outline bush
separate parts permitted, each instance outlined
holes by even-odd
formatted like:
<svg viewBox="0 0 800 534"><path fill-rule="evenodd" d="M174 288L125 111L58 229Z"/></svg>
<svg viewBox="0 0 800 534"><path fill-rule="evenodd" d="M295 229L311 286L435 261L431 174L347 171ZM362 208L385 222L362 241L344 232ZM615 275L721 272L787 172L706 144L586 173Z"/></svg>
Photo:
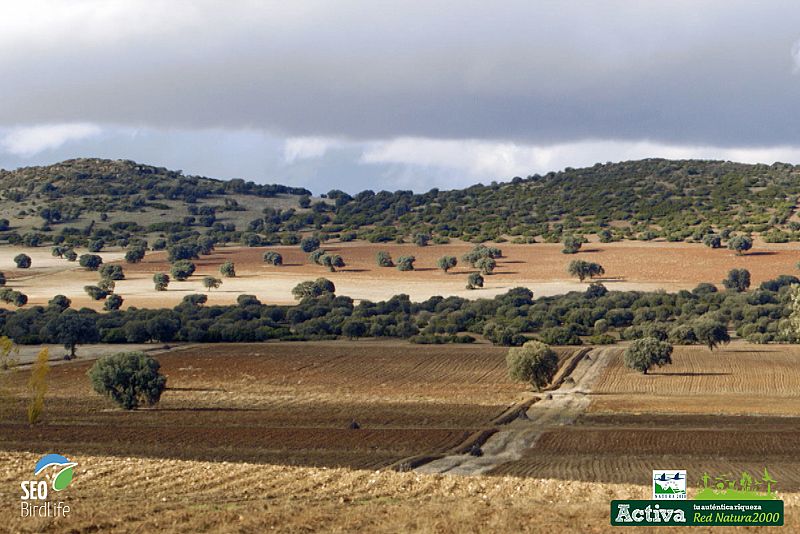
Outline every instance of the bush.
<svg viewBox="0 0 800 534"><path fill-rule="evenodd" d="M15 256L13 260L18 268L23 269L27 269L31 267L32 262L31 258L26 254L22 253Z"/></svg>
<svg viewBox="0 0 800 534"><path fill-rule="evenodd" d="M209 292L213 289L219 288L222 284L222 280L211 276L205 276L202 281L203 285Z"/></svg>
<svg viewBox="0 0 800 534"><path fill-rule="evenodd" d="M194 273L196 268L195 265L187 260L181 260L174 263L171 268L171 273L173 278L179 281L184 281L190 277Z"/></svg>
<svg viewBox="0 0 800 534"><path fill-rule="evenodd" d="M95 253L99 252L104 248L105 244L102 239L96 239L98 240L93 240L88 243L87 248L89 252Z"/></svg>
<svg viewBox="0 0 800 534"><path fill-rule="evenodd" d="M414 243L421 247L427 246L432 237L428 234L423 233L419 233L414 236Z"/></svg>
<svg viewBox="0 0 800 534"><path fill-rule="evenodd" d="M292 289L292 293L295 299L300 300L307 298L314 298L319 297L327 293L332 295L335 291L335 286L331 281L324 278L320 278L314 281L306 281L299 284Z"/></svg>
<svg viewBox="0 0 800 534"><path fill-rule="evenodd" d="M493 258L489 257L485 257L478 259L475 263L475 267L479 269L482 275L492 275L496 266L496 262Z"/></svg>
<svg viewBox="0 0 800 534"><path fill-rule="evenodd" d="M93 389L99 394L107 396L124 409L129 410L137 409L141 404L150 406L157 403L166 387L167 378L159 373L160 366L159 362L153 358L141 352L127 352L105 357L98 359L88 372Z"/></svg>
<svg viewBox="0 0 800 534"><path fill-rule="evenodd" d="M103 262L102 258L98 255L90 254L85 254L80 256L79 265L91 271L97 271Z"/></svg>
<svg viewBox="0 0 800 534"><path fill-rule="evenodd" d="M48 303L48 308L62 312L67 309L71 306L71 300L65 296L60 294L53 297Z"/></svg>
<svg viewBox="0 0 800 534"><path fill-rule="evenodd" d="M641 372L646 375L648 370L655 365L660 367L672 363L671 356L673 349L669 343L652 338L647 337L633 341L624 354L624 360L627 367Z"/></svg>
<svg viewBox="0 0 800 534"><path fill-rule="evenodd" d="M557 371L559 362L556 353L545 344L537 341L529 341L520 347L513 347L509 349L506 359L509 375L513 379L530 383L536 391L539 391L551 381Z"/></svg>
<svg viewBox="0 0 800 534"><path fill-rule="evenodd" d="M319 260L320 265L324 266L328 268L330 272L335 272L337 268L341 268L346 266L344 260L340 255L336 254L323 254Z"/></svg>

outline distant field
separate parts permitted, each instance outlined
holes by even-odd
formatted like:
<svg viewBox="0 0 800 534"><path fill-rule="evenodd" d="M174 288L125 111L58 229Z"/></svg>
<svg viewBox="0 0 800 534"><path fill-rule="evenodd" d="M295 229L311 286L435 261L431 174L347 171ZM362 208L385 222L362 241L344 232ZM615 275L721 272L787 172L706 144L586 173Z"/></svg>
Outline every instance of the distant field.
<svg viewBox="0 0 800 534"><path fill-rule="evenodd" d="M33 444L41 450L55 448L74 452L199 459L212 459L291 464L377 468L417 454L445 452L463 441L472 433L492 425L491 421L517 400L526 388L507 379L504 360L505 349L483 345L468 347L416 346L400 342L310 342L195 346L158 356L169 387L156 409L122 413L92 391L85 374L91 363L80 361L52 368L45 424L32 428L24 421L26 372L16 373L10 384L16 400L4 399L0 430L0 449L29 450ZM362 427L358 431L347 428L353 420Z"/></svg>
<svg viewBox="0 0 800 534"><path fill-rule="evenodd" d="M324 245L325 250L341 254L348 266L332 274L324 267L308 264L307 255L296 246L263 248L221 247L211 255L196 259L197 273L185 282L172 282L167 292L154 292L152 280L153 273L170 271L165 252L150 253L141 263L134 265L123 264L127 279L117 283L116 292L125 298L124 306L153 307L173 306L189 293L204 292L202 277L208 275L219 276L219 266L228 259L236 264L237 277L223 280L222 287L208 294L211 304L230 304L242 293L254 294L266 303L292 303L291 289L300 282L319 277L329 278L336 284L337 292L357 299L382 300L403 292L418 301L437 295L455 295L469 298L492 297L518 286L530 287L538 297L586 289L586 284L568 277L566 269L571 260L580 259L600 263L607 273L601 281L610 289L624 290L691 289L701 282L720 283L731 268L747 268L751 273L753 286L782 274L795 273L800 251L795 245L756 243L753 253L740 257L725 249L713 250L698 244L655 242L589 243L576 255L561 254L561 244L499 245L504 253L493 276L486 276L485 289L470 291L465 289L467 274L475 270L462 263L446 275L436 267L437 259L444 255L460 257L473 246L463 243L428 246L331 242ZM102 307L102 303L91 301L83 290L84 286L98 283L99 276L64 260L51 257L49 248L26 249L3 246L0 250L0 270L6 274L10 286L28 295L32 304L42 304L58 293L68 295L77 306ZM415 271L407 272L375 266L375 253L380 250L386 250L396 259L403 254L416 256ZM28 270L16 270L12 258L21 251L33 256L33 267ZM262 256L267 249L283 254L284 266L274 268L263 263ZM100 253L106 262L121 260L122 252L112 251Z"/></svg>

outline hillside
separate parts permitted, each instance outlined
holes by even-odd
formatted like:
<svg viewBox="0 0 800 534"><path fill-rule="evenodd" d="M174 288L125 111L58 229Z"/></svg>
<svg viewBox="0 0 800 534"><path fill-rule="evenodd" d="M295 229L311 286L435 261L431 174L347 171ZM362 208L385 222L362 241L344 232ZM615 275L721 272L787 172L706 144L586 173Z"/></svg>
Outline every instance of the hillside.
<svg viewBox="0 0 800 534"><path fill-rule="evenodd" d="M768 242L800 241L800 220L794 214L800 190L800 168L787 164L753 165L714 161L641 160L574 169L449 191L432 190L426 193L364 191L354 195L335 190L314 199L306 189L274 185L260 185L239 179L226 181L196 176L124 160L78 159L47 166L0 171L0 239L13 244L35 245L53 242L77 246L93 240L125 246L132 237L165 238L174 242L208 233L218 242L234 242L249 245L296 244L299 232L316 231L324 238L365 239L374 242L414 239L417 234L429 234L441 243L452 237L474 242L509 239L517 242L560 241L566 235L598 234L603 241L663 238L672 241L701 241L706 234L758 233Z"/></svg>

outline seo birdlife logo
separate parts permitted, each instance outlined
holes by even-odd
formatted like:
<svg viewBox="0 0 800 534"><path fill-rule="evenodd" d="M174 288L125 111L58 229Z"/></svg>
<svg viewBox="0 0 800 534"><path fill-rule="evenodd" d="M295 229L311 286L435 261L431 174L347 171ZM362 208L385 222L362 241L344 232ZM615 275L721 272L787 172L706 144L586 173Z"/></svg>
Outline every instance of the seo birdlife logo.
<svg viewBox="0 0 800 534"><path fill-rule="evenodd" d="M70 507L61 501L56 502L48 499L50 487L55 492L60 492L67 488L73 479L76 463L59 454L47 454L37 461L34 470L34 476L39 478L31 480L21 481L21 516L26 517L65 517L70 511Z"/></svg>

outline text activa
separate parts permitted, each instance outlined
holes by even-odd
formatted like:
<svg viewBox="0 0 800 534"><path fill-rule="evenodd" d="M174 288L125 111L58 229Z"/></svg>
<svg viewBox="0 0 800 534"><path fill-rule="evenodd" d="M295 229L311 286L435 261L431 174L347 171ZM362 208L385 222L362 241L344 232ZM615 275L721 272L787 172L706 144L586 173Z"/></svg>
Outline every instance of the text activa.
<svg viewBox="0 0 800 534"><path fill-rule="evenodd" d="M648 523L667 522L677 522L686 523L685 515L683 509L662 508L657 504L653 506L648 505L643 509L640 508L630 509L630 504L620 504L615 522L636 523L647 521Z"/></svg>

